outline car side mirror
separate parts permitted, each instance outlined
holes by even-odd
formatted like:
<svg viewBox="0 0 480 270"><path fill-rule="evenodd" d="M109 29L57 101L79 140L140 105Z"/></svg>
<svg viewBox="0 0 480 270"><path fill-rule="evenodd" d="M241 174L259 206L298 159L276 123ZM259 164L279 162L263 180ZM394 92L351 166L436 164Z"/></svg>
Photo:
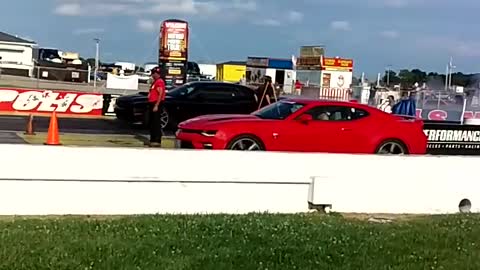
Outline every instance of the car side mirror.
<svg viewBox="0 0 480 270"><path fill-rule="evenodd" d="M306 124L312 121L313 119L313 117L309 114L302 114L302 115L298 117L298 121L302 123Z"/></svg>

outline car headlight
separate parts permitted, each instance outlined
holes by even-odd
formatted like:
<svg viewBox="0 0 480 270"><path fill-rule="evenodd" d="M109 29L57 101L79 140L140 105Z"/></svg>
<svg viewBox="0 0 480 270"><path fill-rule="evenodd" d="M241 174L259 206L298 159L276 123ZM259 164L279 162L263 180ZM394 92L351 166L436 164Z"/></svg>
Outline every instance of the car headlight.
<svg viewBox="0 0 480 270"><path fill-rule="evenodd" d="M203 131L200 133L202 136L209 137L214 137L216 135L217 131L210 130L208 131Z"/></svg>

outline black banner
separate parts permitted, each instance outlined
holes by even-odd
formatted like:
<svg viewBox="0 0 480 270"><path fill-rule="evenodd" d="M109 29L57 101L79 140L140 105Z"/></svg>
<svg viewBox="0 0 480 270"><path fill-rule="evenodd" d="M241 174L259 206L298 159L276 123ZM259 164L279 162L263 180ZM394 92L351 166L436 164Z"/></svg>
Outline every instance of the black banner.
<svg viewBox="0 0 480 270"><path fill-rule="evenodd" d="M470 125L462 125L451 122L441 123L443 122L426 122L424 125L424 131L428 139L427 154L438 155L480 155L480 126Z"/></svg>
<svg viewBox="0 0 480 270"><path fill-rule="evenodd" d="M116 100L116 98L120 97L121 95L104 94L103 97L103 101L102 114L106 116L115 116L114 108Z"/></svg>

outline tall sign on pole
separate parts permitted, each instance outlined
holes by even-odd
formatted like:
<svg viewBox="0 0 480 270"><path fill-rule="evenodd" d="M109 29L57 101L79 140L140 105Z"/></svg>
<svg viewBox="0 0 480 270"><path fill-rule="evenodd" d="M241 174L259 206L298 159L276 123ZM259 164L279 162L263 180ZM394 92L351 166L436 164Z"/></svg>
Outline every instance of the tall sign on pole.
<svg viewBox="0 0 480 270"><path fill-rule="evenodd" d="M170 19L162 22L160 30L159 58L158 62L162 70L162 77L165 81L167 85L172 85L174 86L184 84L187 79L188 52L189 38L189 27L188 22L176 19Z"/></svg>

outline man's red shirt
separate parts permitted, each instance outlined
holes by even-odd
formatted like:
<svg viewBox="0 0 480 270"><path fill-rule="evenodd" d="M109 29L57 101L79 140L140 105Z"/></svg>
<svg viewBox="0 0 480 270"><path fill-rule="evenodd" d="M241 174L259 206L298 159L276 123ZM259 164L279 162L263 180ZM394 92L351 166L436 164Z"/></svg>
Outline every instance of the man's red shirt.
<svg viewBox="0 0 480 270"><path fill-rule="evenodd" d="M156 103L160 97L160 101L163 101L165 98L166 90L165 83L163 79L159 78L160 79L155 80L152 84L149 91L148 99L150 103ZM160 88L161 92L159 95L159 93L157 89L158 88Z"/></svg>

